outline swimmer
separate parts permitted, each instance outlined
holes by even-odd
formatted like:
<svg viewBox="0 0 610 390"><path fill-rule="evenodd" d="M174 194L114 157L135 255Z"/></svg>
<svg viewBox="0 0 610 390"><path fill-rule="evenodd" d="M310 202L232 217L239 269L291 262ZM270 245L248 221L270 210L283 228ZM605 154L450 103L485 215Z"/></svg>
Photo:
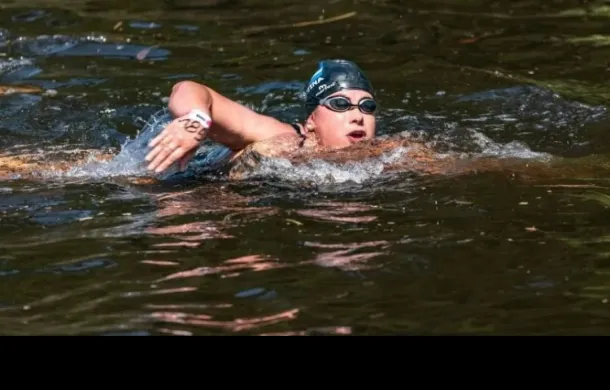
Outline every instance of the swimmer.
<svg viewBox="0 0 610 390"><path fill-rule="evenodd" d="M401 147L408 147L410 152L395 164L386 164L386 170L402 169L424 174L449 174L467 171L472 168L453 158L440 159L435 151L418 142L405 138L376 138L378 107L374 87L362 70L356 63L343 59L321 60L305 87L305 121L301 123L286 123L254 111L220 94L209 87L192 81L181 81L173 87L168 106L170 112L175 119L149 143L151 149L145 158L148 169L159 174L178 162L180 170L184 170L205 138L229 147L234 152L222 169L230 179L242 180L258 166L264 157L278 157L287 158L295 163L305 163L313 158L342 163L373 158Z"/></svg>
<svg viewBox="0 0 610 390"><path fill-rule="evenodd" d="M151 149L145 158L150 170L159 174L177 162L183 171L202 141L208 139L224 145L234 151L233 163L244 157L244 153L255 151L266 156L289 156L299 151L326 151L344 148L375 137L377 105L372 84L358 65L350 61L338 59L320 61L317 70L310 79L305 89L306 100L304 105L306 116L304 123L286 123L254 111L222 95L205 85L190 81L179 82L173 87L168 106L169 110L175 119L156 137L150 142Z"/></svg>

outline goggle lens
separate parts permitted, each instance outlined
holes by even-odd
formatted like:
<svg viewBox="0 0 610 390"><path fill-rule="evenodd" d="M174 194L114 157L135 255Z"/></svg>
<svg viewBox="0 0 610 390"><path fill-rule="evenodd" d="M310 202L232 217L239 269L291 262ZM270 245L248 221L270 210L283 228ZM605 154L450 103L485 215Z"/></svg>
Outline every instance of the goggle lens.
<svg viewBox="0 0 610 390"><path fill-rule="evenodd" d="M322 104L335 111L342 112L348 111L351 107L358 107L360 111L366 114L371 114L376 111L377 107L375 100L368 98L361 99L358 104L352 104L350 100L344 97L339 96L337 97L333 97L322 102Z"/></svg>

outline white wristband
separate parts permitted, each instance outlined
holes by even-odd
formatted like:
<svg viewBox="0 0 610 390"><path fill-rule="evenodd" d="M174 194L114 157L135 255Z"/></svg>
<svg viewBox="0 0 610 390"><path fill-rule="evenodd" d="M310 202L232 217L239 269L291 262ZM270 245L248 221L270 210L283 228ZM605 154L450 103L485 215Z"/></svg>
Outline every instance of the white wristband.
<svg viewBox="0 0 610 390"><path fill-rule="evenodd" d="M209 115L202 111L198 109L192 109L187 115L187 117L191 120L199 122L203 127L207 129L211 127L212 121L212 120Z"/></svg>

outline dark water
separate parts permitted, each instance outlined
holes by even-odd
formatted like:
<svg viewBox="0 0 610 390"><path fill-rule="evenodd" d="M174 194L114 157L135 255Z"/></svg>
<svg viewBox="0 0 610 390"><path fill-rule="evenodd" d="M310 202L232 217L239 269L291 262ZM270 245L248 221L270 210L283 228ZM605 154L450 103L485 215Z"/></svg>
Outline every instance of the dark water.
<svg viewBox="0 0 610 390"><path fill-rule="evenodd" d="M381 160L342 165L317 160L299 168L282 161L266 164L256 176L239 183L206 174L180 177L157 184L134 184L121 178L120 171L136 160L69 174L45 173L45 181L14 178L0 182L0 333L11 335L70 334L122 335L343 334L601 334L610 326L610 222L608 107L610 103L610 3L602 1L471 1L309 1L305 2L193 0L139 2L95 1L5 1L0 6L0 85L39 86L43 92L0 95L0 144L3 154L32 153L45 160L92 148L134 158L138 151L124 147L165 103L173 83L183 79L200 80L254 108L286 120L300 116L299 91L320 58L343 57L358 61L380 91L380 134L409 133L444 148L490 156L501 162L507 157L547 162L549 157L567 159L560 167L504 169L460 175L415 175L409 172L386 172ZM300 24L344 15L329 23Z"/></svg>

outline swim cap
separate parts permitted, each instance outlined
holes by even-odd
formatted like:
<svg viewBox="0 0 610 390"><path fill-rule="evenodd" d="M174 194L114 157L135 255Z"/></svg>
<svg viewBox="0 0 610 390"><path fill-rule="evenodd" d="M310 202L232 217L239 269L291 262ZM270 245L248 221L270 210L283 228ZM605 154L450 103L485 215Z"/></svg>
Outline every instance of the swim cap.
<svg viewBox="0 0 610 390"><path fill-rule="evenodd" d="M332 94L345 89L358 89L366 91L374 96L374 89L362 70L354 62L338 59L336 60L326 60L319 62L318 70L312 76L305 90L306 100L305 106L308 117L319 103L319 101Z"/></svg>

